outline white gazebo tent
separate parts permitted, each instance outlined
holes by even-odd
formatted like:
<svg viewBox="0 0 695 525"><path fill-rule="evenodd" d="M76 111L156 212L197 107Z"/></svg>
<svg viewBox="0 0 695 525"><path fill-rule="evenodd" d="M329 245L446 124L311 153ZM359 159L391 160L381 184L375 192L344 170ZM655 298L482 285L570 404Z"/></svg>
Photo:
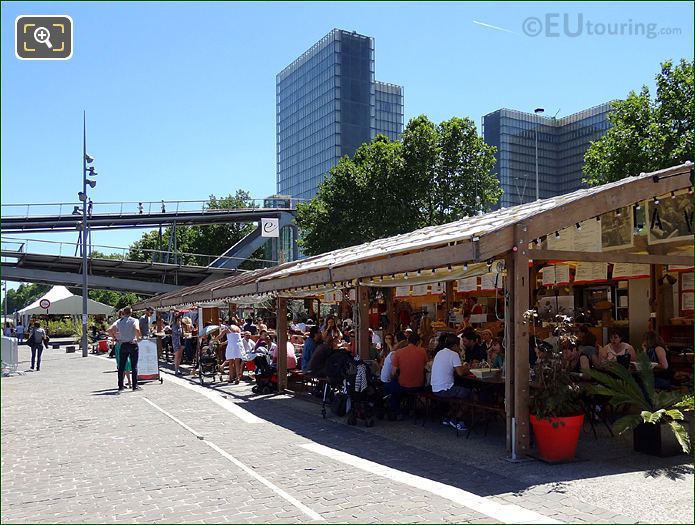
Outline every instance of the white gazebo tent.
<svg viewBox="0 0 695 525"><path fill-rule="evenodd" d="M74 295L65 286L54 286L51 290L31 304L16 313L22 318L34 315L70 315L77 316L82 314L82 296ZM88 309L88 313L94 315L108 315L113 313L113 307L90 299L87 300ZM51 303L47 310L41 306L41 302L45 299Z"/></svg>

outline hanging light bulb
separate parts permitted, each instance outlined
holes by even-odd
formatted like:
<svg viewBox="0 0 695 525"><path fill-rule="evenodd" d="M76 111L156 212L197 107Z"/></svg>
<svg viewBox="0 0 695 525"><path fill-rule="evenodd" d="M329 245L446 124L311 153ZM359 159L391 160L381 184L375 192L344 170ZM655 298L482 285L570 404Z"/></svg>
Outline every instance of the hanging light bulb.
<svg viewBox="0 0 695 525"><path fill-rule="evenodd" d="M558 239L560 238L560 234L559 231L556 231L555 234L555 238Z"/></svg>
<svg viewBox="0 0 695 525"><path fill-rule="evenodd" d="M432 274L436 274L436 269L434 268L432 268Z"/></svg>
<svg viewBox="0 0 695 525"><path fill-rule="evenodd" d="M421 270L419 269L416 271L416 275L419 276L421 275Z"/></svg>
<svg viewBox="0 0 695 525"><path fill-rule="evenodd" d="M464 263L463 267L464 271L468 271L468 263Z"/></svg>
<svg viewBox="0 0 695 525"><path fill-rule="evenodd" d="M671 191L671 198L674 199L675 199L676 196L675 191Z"/></svg>
<svg viewBox="0 0 695 525"><path fill-rule="evenodd" d="M660 200L656 196L653 198L653 202L655 206L658 206L660 204Z"/></svg>
<svg viewBox="0 0 695 525"><path fill-rule="evenodd" d="M638 212L641 208L641 206L640 202L638 202L635 204L635 208Z"/></svg>
<svg viewBox="0 0 695 525"><path fill-rule="evenodd" d="M576 224L576 228L578 232L579 231L581 230L581 225L578 221Z"/></svg>
<svg viewBox="0 0 695 525"><path fill-rule="evenodd" d="M404 277L405 280L409 279L408 278L408 272L405 272Z"/></svg>
<svg viewBox="0 0 695 525"><path fill-rule="evenodd" d="M447 265L447 270L450 272L454 271L453 270L452 265L450 264Z"/></svg>
<svg viewBox="0 0 695 525"><path fill-rule="evenodd" d="M600 216L596 216L596 221L599 222L601 221L601 217Z"/></svg>
<svg viewBox="0 0 695 525"><path fill-rule="evenodd" d="M619 208L615 210L615 214L616 216L620 216L621 214L621 209Z"/></svg>

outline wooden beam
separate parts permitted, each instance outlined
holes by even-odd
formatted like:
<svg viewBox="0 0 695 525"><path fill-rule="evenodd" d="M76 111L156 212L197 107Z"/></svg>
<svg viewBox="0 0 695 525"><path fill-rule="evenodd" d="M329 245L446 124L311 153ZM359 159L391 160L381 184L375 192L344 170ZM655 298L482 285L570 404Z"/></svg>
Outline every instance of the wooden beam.
<svg viewBox="0 0 695 525"><path fill-rule="evenodd" d="M663 171L660 175L674 175L654 183L652 177L645 178L602 191L598 191L594 194L539 213L527 219L528 238L536 238L608 212L620 208L632 205L636 202L648 200L657 195L664 195L668 193L690 187L690 174L691 166L682 166Z"/></svg>
<svg viewBox="0 0 695 525"><path fill-rule="evenodd" d="M293 288L299 288L307 286L318 285L325 283L336 282L331 279L331 273L327 268L316 271L268 280L264 280L258 281L258 293L268 292Z"/></svg>
<svg viewBox="0 0 695 525"><path fill-rule="evenodd" d="M360 358L366 361L369 357L369 352L370 344L368 328L369 330L369 316L368 312L369 306L369 294L368 287L359 285L357 288L357 306L359 313L358 317L357 336L357 351Z"/></svg>
<svg viewBox="0 0 695 525"><path fill-rule="evenodd" d="M515 346L513 337L514 331L513 326L515 315L512 298L513 298L513 276L515 275L514 264L515 259L510 252L505 258L505 266L507 270L507 276L505 279L505 308L504 312L505 324L505 343L506 347L504 368L505 372L505 405L506 427L506 448L509 453L512 449L512 429L514 413L515 400L514 396L515 388L514 374L515 366L515 354L514 350Z"/></svg>
<svg viewBox="0 0 695 525"><path fill-rule="evenodd" d="M474 255L473 248L470 242L430 249L401 255L395 255L377 260L332 268L331 273L334 282L345 281L365 277L384 275L409 271L416 271L420 269L428 269L445 266L449 264L460 264L471 261Z"/></svg>
<svg viewBox="0 0 695 525"><path fill-rule="evenodd" d="M514 374L514 415L516 423L516 449L518 453L525 453L530 447L529 408L529 331L527 322L523 318L523 313L529 310L529 289L530 291L528 261L529 255L527 247L530 238L525 223L518 223L515 227L515 245L517 250L514 254L514 271L512 285L514 320L512 339L513 343L514 363L513 371L508 369L507 374Z"/></svg>
<svg viewBox="0 0 695 525"><path fill-rule="evenodd" d="M552 260L597 262L620 263L663 264L693 265L693 256L673 255L658 255L631 253L619 252L621 253L605 252L588 252L557 250L534 249L528 250L529 258L535 261L542 260Z"/></svg>
<svg viewBox="0 0 695 525"><path fill-rule="evenodd" d="M287 334L287 299L279 296L277 299L276 324L276 333L278 349L277 354L278 390L281 394L287 387Z"/></svg>

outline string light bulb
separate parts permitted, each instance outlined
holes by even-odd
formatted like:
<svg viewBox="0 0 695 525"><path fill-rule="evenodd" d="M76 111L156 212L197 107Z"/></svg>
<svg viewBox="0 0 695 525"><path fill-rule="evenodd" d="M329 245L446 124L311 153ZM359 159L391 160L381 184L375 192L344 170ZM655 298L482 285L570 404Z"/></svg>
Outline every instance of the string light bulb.
<svg viewBox="0 0 695 525"><path fill-rule="evenodd" d="M468 271L468 263L464 263L463 267L464 271Z"/></svg>
<svg viewBox="0 0 695 525"><path fill-rule="evenodd" d="M409 279L408 278L408 272L405 272L404 277L405 280Z"/></svg>
<svg viewBox="0 0 695 525"><path fill-rule="evenodd" d="M454 271L453 270L452 265L450 264L447 265L447 270L450 272Z"/></svg>
<svg viewBox="0 0 695 525"><path fill-rule="evenodd" d="M617 216L621 216L621 209L619 208L615 210L615 215Z"/></svg>
<svg viewBox="0 0 695 525"><path fill-rule="evenodd" d="M655 206L658 206L660 204L660 200L656 196L653 198L653 202Z"/></svg>
<svg viewBox="0 0 695 525"><path fill-rule="evenodd" d="M674 199L675 199L676 196L675 191L671 191L671 198Z"/></svg>
<svg viewBox="0 0 695 525"><path fill-rule="evenodd" d="M638 201L635 205L635 210L639 211L641 209L641 205Z"/></svg>
<svg viewBox="0 0 695 525"><path fill-rule="evenodd" d="M560 238L560 234L559 231L556 231L555 234L555 238L558 239Z"/></svg>
<svg viewBox="0 0 695 525"><path fill-rule="evenodd" d="M579 231L581 230L581 225L578 221L576 224L576 230Z"/></svg>

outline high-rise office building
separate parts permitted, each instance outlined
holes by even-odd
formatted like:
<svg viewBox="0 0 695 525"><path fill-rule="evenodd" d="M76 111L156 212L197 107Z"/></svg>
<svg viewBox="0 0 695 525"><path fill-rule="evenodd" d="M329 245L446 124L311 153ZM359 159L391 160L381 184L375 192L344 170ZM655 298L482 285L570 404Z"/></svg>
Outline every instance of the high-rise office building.
<svg viewBox="0 0 695 525"><path fill-rule="evenodd" d="M398 138L403 129L403 87L375 81L374 64L374 39L357 33L334 29L277 75L276 84L277 118L277 190L279 194L308 199L314 196L320 184L342 156L353 155L359 146L381 133L392 139Z"/></svg>
<svg viewBox="0 0 695 525"><path fill-rule="evenodd" d="M499 109L483 117L483 135L486 143L497 147L495 171L504 193L499 204L502 208L536 200L536 146L540 198L546 198L571 192L580 188L585 154L591 142L600 138L609 128L608 114L611 108L610 103L605 103L562 118L546 117L542 115L507 109Z"/></svg>

